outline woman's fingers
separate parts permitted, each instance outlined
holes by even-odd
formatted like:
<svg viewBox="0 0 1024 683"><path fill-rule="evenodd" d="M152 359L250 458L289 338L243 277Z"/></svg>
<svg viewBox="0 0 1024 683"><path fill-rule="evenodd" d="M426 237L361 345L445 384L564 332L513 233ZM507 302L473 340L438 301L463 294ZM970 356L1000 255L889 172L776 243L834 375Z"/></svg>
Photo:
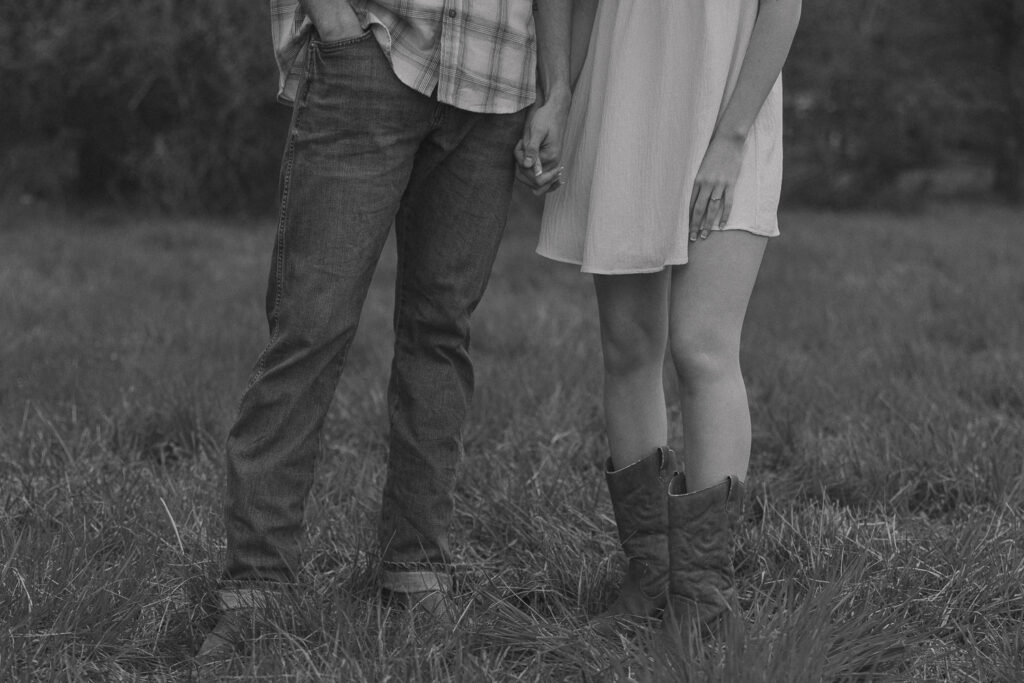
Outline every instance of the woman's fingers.
<svg viewBox="0 0 1024 683"><path fill-rule="evenodd" d="M708 204L703 221L701 222L699 235L700 239L706 239L709 235L711 230L720 224L725 201L726 187L724 184L715 184L709 192Z"/></svg>
<svg viewBox="0 0 1024 683"><path fill-rule="evenodd" d="M516 170L516 176L518 180L524 184L536 195L544 194L558 188L565 181L564 174L564 167L558 167L536 174L535 167L525 167L517 163Z"/></svg>
<svg viewBox="0 0 1024 683"><path fill-rule="evenodd" d="M728 183L713 183L706 181L698 181L695 185L691 198L689 240L706 239L714 229L724 227L728 220L732 207L733 201L731 189Z"/></svg>
<svg viewBox="0 0 1024 683"><path fill-rule="evenodd" d="M545 194L560 187L564 180L564 167L558 167L558 168L543 172L539 175L534 176L533 180L536 185L532 191L536 195Z"/></svg>
<svg viewBox="0 0 1024 683"><path fill-rule="evenodd" d="M719 228L724 228L728 222L733 204L733 193L730 188L726 188L725 195L723 202L722 214L719 223Z"/></svg>
<svg viewBox="0 0 1024 683"><path fill-rule="evenodd" d="M689 240L692 242L697 240L702 225L707 213L711 188L705 183L699 181L695 185L691 200Z"/></svg>

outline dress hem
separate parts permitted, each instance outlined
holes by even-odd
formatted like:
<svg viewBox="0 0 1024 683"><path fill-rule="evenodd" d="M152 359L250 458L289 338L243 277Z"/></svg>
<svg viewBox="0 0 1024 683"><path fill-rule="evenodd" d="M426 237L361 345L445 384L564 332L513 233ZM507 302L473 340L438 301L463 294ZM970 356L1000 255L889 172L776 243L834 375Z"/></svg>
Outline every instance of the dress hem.
<svg viewBox="0 0 1024 683"><path fill-rule="evenodd" d="M670 266L687 265L688 257L683 260L667 262L660 266L644 267L621 269L605 269L585 266L581 259L561 256L544 250L539 246L535 249L535 253L550 260L580 266L581 273L599 275L621 275L657 273ZM780 236L780 232L777 226L769 232L745 227L712 228L712 232L721 232L737 230L768 239Z"/></svg>
<svg viewBox="0 0 1024 683"><path fill-rule="evenodd" d="M619 275L642 274L650 274L660 272L666 268L679 265L686 265L688 260L676 262L667 262L663 265L646 268L642 268L614 270L587 267L579 260L566 257L557 256L553 254L546 253L538 248L534 252L543 257L555 261L568 264L580 266L580 270L582 274L603 275Z"/></svg>

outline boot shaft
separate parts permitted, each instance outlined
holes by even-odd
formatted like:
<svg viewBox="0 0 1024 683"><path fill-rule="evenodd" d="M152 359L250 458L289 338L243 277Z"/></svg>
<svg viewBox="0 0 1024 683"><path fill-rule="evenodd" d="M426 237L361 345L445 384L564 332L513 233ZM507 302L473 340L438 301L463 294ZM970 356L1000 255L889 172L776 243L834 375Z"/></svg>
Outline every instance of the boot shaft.
<svg viewBox="0 0 1024 683"><path fill-rule="evenodd" d="M629 547L643 542L643 537L650 535L665 536L668 526L668 513L666 503L666 494L669 482L674 474L675 457L671 449L664 447L641 460L619 470L613 471L610 458L606 465L605 476L615 516L619 537L627 556L631 556Z"/></svg>
<svg viewBox="0 0 1024 683"><path fill-rule="evenodd" d="M669 608L673 619L688 619L706 622L735 606L735 575L733 561L735 549L735 536L742 510L744 491L744 484L734 477L729 477L720 484L696 492L685 493L685 476L677 475L670 484L667 505L669 521L668 541L670 552L669 593Z"/></svg>
<svg viewBox="0 0 1024 683"><path fill-rule="evenodd" d="M621 545L629 563L626 578L617 598L602 616L623 616L647 618L661 612L667 598L669 562L667 533L668 529L667 492L675 463L674 453L665 446L647 457L618 471L612 471L610 459L606 468L606 477Z"/></svg>

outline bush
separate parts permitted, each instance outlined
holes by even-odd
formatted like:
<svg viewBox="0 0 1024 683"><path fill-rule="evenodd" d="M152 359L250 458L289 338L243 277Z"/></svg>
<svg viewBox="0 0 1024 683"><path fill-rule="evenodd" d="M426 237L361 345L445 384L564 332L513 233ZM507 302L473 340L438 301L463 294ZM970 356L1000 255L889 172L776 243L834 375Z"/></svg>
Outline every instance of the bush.
<svg viewBox="0 0 1024 683"><path fill-rule="evenodd" d="M270 39L268 2L247 0L38 0L0 5L0 77L7 98L0 115L0 193L51 200L138 201L177 211L264 211L274 203L278 164L289 111L275 102L277 76ZM926 184L905 182L909 176L928 177L924 171L964 160L991 168L996 191L1008 198L1024 196L1024 124L1024 0L901 0L818 0L804 3L802 24L786 67L786 201L822 205L857 206L883 199L891 205L914 205L905 195L927 190Z"/></svg>
<svg viewBox="0 0 1024 683"><path fill-rule="evenodd" d="M926 185L902 182L910 173L948 165L982 162L995 170L993 190L1008 200L1024 196L1024 125L1020 113L1024 108L1024 0L978 0L969 4L953 0L823 0L804 4L803 19L786 68L787 100L787 141L786 196L805 203L852 207L882 199L890 205L907 204L900 193L925 191Z"/></svg>
<svg viewBox="0 0 1024 683"><path fill-rule="evenodd" d="M265 4L236 0L110 0L101 4L78 0L41 0L31 3L8 3L0 11L0 78L7 86L8 102L0 112L0 180L7 193L28 194L47 199L142 200L174 211L265 209L273 196L287 110L274 102L276 76Z"/></svg>

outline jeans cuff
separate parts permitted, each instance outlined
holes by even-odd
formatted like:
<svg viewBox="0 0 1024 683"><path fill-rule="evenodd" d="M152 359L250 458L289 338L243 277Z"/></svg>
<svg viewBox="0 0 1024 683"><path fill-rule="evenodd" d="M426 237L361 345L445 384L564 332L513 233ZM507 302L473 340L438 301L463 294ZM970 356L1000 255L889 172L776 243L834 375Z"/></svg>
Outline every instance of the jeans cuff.
<svg viewBox="0 0 1024 683"><path fill-rule="evenodd" d="M440 591L449 593L452 589L452 579L449 574L432 571L417 571L385 569L382 574L382 589L398 593L414 593Z"/></svg>
<svg viewBox="0 0 1024 683"><path fill-rule="evenodd" d="M266 607L270 599L283 595L283 587L270 583L265 585L255 586L225 586L217 591L217 600L218 608L222 611L245 609L262 609Z"/></svg>

